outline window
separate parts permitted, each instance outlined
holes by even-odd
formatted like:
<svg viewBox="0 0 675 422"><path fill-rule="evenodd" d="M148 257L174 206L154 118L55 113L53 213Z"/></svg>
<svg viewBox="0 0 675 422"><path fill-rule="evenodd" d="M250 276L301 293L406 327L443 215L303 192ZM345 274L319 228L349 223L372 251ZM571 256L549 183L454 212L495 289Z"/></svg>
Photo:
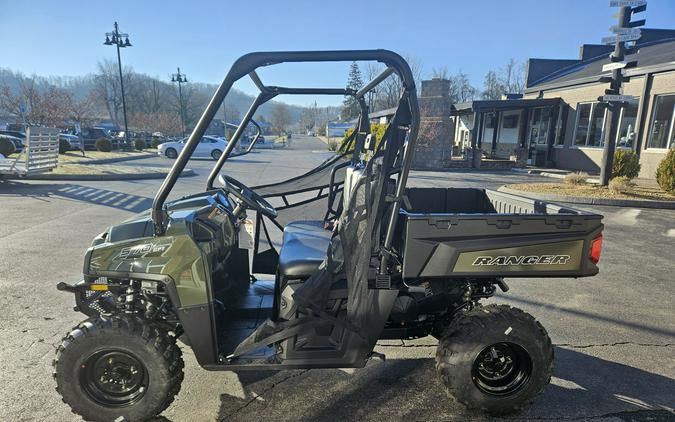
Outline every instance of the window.
<svg viewBox="0 0 675 422"><path fill-rule="evenodd" d="M490 114L486 114L485 127L487 129L493 129L495 126L495 114L489 113Z"/></svg>
<svg viewBox="0 0 675 422"><path fill-rule="evenodd" d="M657 96L655 102L648 147L653 148L665 149L675 146L673 128L675 101L675 94L667 95Z"/></svg>
<svg viewBox="0 0 675 422"><path fill-rule="evenodd" d="M520 115L517 114L513 115L505 115L503 118L502 127L506 129L515 128L519 127L518 126L519 116Z"/></svg>
<svg viewBox="0 0 675 422"><path fill-rule="evenodd" d="M531 111L530 117L529 140L530 146L537 144L546 144L549 127L550 108L536 108Z"/></svg>
<svg viewBox="0 0 675 422"><path fill-rule="evenodd" d="M592 117L590 126L589 130L587 146L600 147L604 145L603 133L605 118L607 107L607 103L596 103L593 107Z"/></svg>
<svg viewBox="0 0 675 422"><path fill-rule="evenodd" d="M592 107L592 104L588 103L584 104L577 104L577 116L575 136L574 141L574 145L581 146L586 145L586 142L588 133L588 129Z"/></svg>
<svg viewBox="0 0 675 422"><path fill-rule="evenodd" d="M603 146L603 133L605 118L607 107L606 103L594 103L577 103L577 118L575 127L574 146L580 146L599 147Z"/></svg>
<svg viewBox="0 0 675 422"><path fill-rule="evenodd" d="M632 148L634 144L636 136L635 130L636 126L638 106L638 102L632 102L623 106L621 110L620 119L619 131L617 135L616 143L617 147L624 148Z"/></svg>

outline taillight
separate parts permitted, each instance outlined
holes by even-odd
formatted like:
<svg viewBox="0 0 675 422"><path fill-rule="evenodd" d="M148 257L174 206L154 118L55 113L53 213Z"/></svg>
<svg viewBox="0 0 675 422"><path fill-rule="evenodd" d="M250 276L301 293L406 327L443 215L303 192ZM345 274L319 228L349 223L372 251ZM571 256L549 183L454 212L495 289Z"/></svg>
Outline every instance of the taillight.
<svg viewBox="0 0 675 422"><path fill-rule="evenodd" d="M590 249L589 254L589 258L593 263L597 264L600 259L603 241L603 237L602 233L601 233L592 240Z"/></svg>

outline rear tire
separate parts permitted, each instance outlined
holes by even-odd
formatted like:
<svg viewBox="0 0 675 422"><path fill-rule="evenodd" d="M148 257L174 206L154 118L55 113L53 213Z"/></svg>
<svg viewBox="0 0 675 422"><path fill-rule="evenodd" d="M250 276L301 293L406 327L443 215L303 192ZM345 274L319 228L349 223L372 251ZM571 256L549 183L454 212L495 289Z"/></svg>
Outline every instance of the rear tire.
<svg viewBox="0 0 675 422"><path fill-rule="evenodd" d="M177 151L173 148L168 148L165 152L166 157L172 159L178 158L177 157Z"/></svg>
<svg viewBox="0 0 675 422"><path fill-rule="evenodd" d="M515 412L532 402L550 381L553 367L553 348L549 337L543 326L530 315L519 309L504 305L489 305L474 309L461 316L447 329L437 349L436 362L437 373L450 395L469 408L482 410L494 414L506 414Z"/></svg>
<svg viewBox="0 0 675 422"><path fill-rule="evenodd" d="M222 154L222 151L216 149L211 152L211 156L214 160L218 160Z"/></svg>
<svg viewBox="0 0 675 422"><path fill-rule="evenodd" d="M84 321L69 333L58 348L53 363L57 391L61 394L63 401L71 407L72 411L88 421L142 420L158 415L169 406L180 389L183 376L183 365L182 354L174 339L163 330L153 326L136 317L114 317L110 318L92 318Z"/></svg>

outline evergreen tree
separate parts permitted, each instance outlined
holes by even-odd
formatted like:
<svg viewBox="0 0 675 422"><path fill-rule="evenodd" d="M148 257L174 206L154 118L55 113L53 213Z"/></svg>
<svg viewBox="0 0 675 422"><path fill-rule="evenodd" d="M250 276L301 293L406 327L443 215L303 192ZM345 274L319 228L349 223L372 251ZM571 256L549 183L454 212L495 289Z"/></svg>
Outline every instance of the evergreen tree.
<svg viewBox="0 0 675 422"><path fill-rule="evenodd" d="M346 96L343 102L343 107L341 113L341 120L349 120L358 117L360 110L358 102L353 96ZM364 85L359 67L357 63L353 62L350 67L349 75L347 84L347 88L358 90Z"/></svg>

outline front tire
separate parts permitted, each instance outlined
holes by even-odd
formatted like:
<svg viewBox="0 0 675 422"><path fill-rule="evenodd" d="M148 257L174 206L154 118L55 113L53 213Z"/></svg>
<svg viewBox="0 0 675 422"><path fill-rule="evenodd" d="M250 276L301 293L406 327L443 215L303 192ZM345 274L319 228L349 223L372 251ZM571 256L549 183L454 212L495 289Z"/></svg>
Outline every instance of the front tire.
<svg viewBox="0 0 675 422"><path fill-rule="evenodd" d="M519 410L531 402L550 381L553 367L553 348L546 330L530 315L519 309L504 305L489 305L476 308L460 317L447 329L437 349L436 362L437 372L448 393L461 403L472 409L478 409L494 414L508 414Z"/></svg>
<svg viewBox="0 0 675 422"><path fill-rule="evenodd" d="M53 364L57 390L73 412L81 416L87 421L142 420L158 415L169 406L178 392L183 378L183 362L181 352L176 343L165 331L151 325L136 317L114 317L110 318L92 318L84 321L69 333L58 348Z"/></svg>

